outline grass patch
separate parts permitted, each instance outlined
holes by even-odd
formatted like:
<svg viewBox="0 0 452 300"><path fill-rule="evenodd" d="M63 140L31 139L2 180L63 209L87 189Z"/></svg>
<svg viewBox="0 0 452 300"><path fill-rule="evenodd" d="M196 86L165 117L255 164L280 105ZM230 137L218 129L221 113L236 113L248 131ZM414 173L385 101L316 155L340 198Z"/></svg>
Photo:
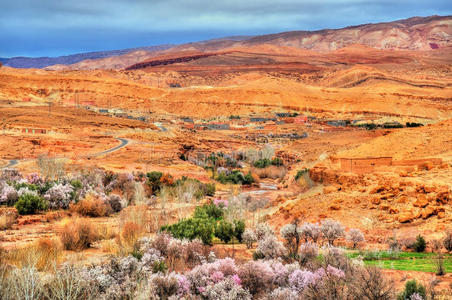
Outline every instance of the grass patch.
<svg viewBox="0 0 452 300"><path fill-rule="evenodd" d="M360 256L365 260L374 260L397 259L401 259L422 258L431 258L436 256L436 253L412 252L407 252L385 251L351 251L346 254L350 258L356 258Z"/></svg>
<svg viewBox="0 0 452 300"><path fill-rule="evenodd" d="M404 271L411 271L432 272L436 272L437 269L436 264L434 259L425 258L423 259L408 259L386 260L378 260L364 261L365 265L374 265L380 267L384 269L392 269ZM447 273L452 273L452 258L449 257L444 259L444 267Z"/></svg>
<svg viewBox="0 0 452 300"><path fill-rule="evenodd" d="M366 266L367 265L377 266L386 269L392 269L404 271L436 272L437 268L436 263L436 258L437 254L433 253L402 252L382 251L351 251L346 254L350 258L362 257ZM447 273L452 273L452 255L447 253L444 257L444 266Z"/></svg>

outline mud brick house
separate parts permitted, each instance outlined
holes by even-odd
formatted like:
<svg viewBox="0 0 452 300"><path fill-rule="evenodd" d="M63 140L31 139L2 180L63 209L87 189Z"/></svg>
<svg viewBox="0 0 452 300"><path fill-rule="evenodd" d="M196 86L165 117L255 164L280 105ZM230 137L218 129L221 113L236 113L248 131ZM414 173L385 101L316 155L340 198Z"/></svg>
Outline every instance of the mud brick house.
<svg viewBox="0 0 452 300"><path fill-rule="evenodd" d="M40 134L46 134L46 129L38 129L34 128L36 129L30 128L22 128L22 133Z"/></svg>
<svg viewBox="0 0 452 300"><path fill-rule="evenodd" d="M184 127L182 128L189 129L195 129L195 124L190 123L186 123L182 125Z"/></svg>
<svg viewBox="0 0 452 300"><path fill-rule="evenodd" d="M271 121L275 122L276 120L275 118L271 118L257 117L251 117L250 120L250 122L266 122Z"/></svg>
<svg viewBox="0 0 452 300"><path fill-rule="evenodd" d="M230 128L229 124L225 123L214 123L210 124L207 124L207 128L213 130L229 130Z"/></svg>
<svg viewBox="0 0 452 300"><path fill-rule="evenodd" d="M193 119L192 119L188 117L183 117L185 118L181 118L182 121L186 123L194 123Z"/></svg>
<svg viewBox="0 0 452 300"><path fill-rule="evenodd" d="M121 118L127 118L128 116L128 114L126 113L115 113L115 116Z"/></svg>
<svg viewBox="0 0 452 300"><path fill-rule="evenodd" d="M294 123L299 124L303 124L307 122L308 121L308 117L306 116L300 115L302 116L298 116L294 118Z"/></svg>
<svg viewBox="0 0 452 300"><path fill-rule="evenodd" d="M332 121L327 121L327 125L338 127L345 127L347 125L347 121L343 120L336 120Z"/></svg>
<svg viewBox="0 0 452 300"><path fill-rule="evenodd" d="M292 114L290 113L275 113L276 117L281 118L285 118L292 117Z"/></svg>

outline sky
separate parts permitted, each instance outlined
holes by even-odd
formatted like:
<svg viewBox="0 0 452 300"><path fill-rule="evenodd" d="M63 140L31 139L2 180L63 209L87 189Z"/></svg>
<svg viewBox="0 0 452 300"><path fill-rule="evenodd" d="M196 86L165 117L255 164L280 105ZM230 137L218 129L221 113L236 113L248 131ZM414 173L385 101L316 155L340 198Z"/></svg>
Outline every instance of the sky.
<svg viewBox="0 0 452 300"><path fill-rule="evenodd" d="M338 28L353 25L391 21L416 16L443 15L452 15L452 1L447 0L291 0L117 0L0 0L0 57L27 56L57 56L85 52L119 49L165 44L178 44L236 35L256 35L295 30L315 30L329 28Z"/></svg>

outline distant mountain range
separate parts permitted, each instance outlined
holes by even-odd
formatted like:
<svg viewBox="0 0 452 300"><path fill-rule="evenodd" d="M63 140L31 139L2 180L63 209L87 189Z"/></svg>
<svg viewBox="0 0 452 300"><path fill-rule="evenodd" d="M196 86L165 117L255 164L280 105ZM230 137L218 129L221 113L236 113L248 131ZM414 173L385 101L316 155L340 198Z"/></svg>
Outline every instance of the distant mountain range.
<svg viewBox="0 0 452 300"><path fill-rule="evenodd" d="M424 51L448 48L452 48L452 16L431 16L427 17L415 17L389 22L351 26L339 29L328 29L313 31L293 31L273 34L254 36L234 36L184 44L178 45L164 45L120 50L85 53L51 58L47 57L37 58L18 57L7 59L0 59L5 65L17 68L44 68L56 70L69 69L123 69L132 66L139 66L143 62L153 65L155 58L164 55L163 61L161 57L157 63L166 64L175 61L174 56L186 56L197 55L201 52L209 52L224 51L233 48L253 47L265 45L280 47L289 47L314 51L318 53L333 51L352 45L357 44L377 49L388 50L420 50Z"/></svg>
<svg viewBox="0 0 452 300"><path fill-rule="evenodd" d="M157 46L150 46L117 50L91 52L74 54L65 56L53 57L20 57L4 58L0 58L0 62L6 66L17 68L44 68L48 66L59 64L64 65L69 65L74 64L81 61L89 59L95 59L108 58L108 57L124 55L128 53L140 50L150 52L160 51L168 49L175 45L159 45Z"/></svg>

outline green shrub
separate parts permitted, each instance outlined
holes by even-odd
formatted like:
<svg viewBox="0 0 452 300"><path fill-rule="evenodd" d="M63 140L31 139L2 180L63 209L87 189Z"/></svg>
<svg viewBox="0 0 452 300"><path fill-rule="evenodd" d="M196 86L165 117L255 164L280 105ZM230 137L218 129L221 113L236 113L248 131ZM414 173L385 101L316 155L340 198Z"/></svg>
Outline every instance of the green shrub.
<svg viewBox="0 0 452 300"><path fill-rule="evenodd" d="M305 174L309 172L309 169L307 168L305 168L301 170L298 170L295 176L295 180L297 180L303 176Z"/></svg>
<svg viewBox="0 0 452 300"><path fill-rule="evenodd" d="M260 159L254 162L254 167L259 168L264 168L269 166L270 164L271 166L271 160L267 159Z"/></svg>
<svg viewBox="0 0 452 300"><path fill-rule="evenodd" d="M39 187L38 186L34 184L22 183L15 183L14 186L15 189L18 190L22 188L27 188L32 191L39 191Z"/></svg>
<svg viewBox="0 0 452 300"><path fill-rule="evenodd" d="M83 187L83 185L80 180L72 180L70 183L73 188L73 189L70 194L71 194L71 200L78 202L80 193L80 191Z"/></svg>
<svg viewBox="0 0 452 300"><path fill-rule="evenodd" d="M42 198L36 195L30 194L25 194L21 196L20 196L18 201L16 202L15 206L19 214L24 215L29 214L33 214L39 211L42 211L47 209L47 202Z"/></svg>
<svg viewBox="0 0 452 300"><path fill-rule="evenodd" d="M194 218L208 218L216 220L220 220L223 216L224 212L222 208L218 207L215 204L211 203L209 204L205 204L201 206L196 207L194 214Z"/></svg>
<svg viewBox="0 0 452 300"><path fill-rule="evenodd" d="M195 193L194 195L198 200L203 198L207 195L208 196L214 196L216 188L214 183L207 183L205 184L198 180L193 178L189 178L185 176L183 176L183 177L175 181L174 185L177 186L182 186L187 182L194 184L197 188Z"/></svg>
<svg viewBox="0 0 452 300"><path fill-rule="evenodd" d="M175 238L181 239L185 238L191 240L198 238L202 240L204 244L208 245L212 244L212 239L213 239L215 220L208 218L188 218L174 224L162 227L161 230L170 232Z"/></svg>
<svg viewBox="0 0 452 300"><path fill-rule="evenodd" d="M244 181L243 180L242 184L249 185L253 183L254 182L254 178L252 176L250 172L246 175L245 174Z"/></svg>
<svg viewBox="0 0 452 300"><path fill-rule="evenodd" d="M54 186L55 182L51 181L45 181L44 184L40 185L39 188L39 194L44 195L48 190Z"/></svg>
<svg viewBox="0 0 452 300"><path fill-rule="evenodd" d="M147 180L146 182L148 186L149 186L151 190L153 195L154 195L160 190L161 184L160 180L163 175L163 173L162 172L152 171L153 172L149 172L146 174Z"/></svg>
<svg viewBox="0 0 452 300"><path fill-rule="evenodd" d="M241 244L242 240L242 234L243 234L245 229L245 225L244 221L240 220L234 220L234 236Z"/></svg>
<svg viewBox="0 0 452 300"><path fill-rule="evenodd" d="M224 220L223 220L218 223L217 224L215 228L215 236L225 243L229 243L234 236L234 231L233 224Z"/></svg>
<svg viewBox="0 0 452 300"><path fill-rule="evenodd" d="M208 196L214 196L215 194L216 188L215 183L208 183L203 185L204 194Z"/></svg>
<svg viewBox="0 0 452 300"><path fill-rule="evenodd" d="M425 126L421 123L411 122L406 122L406 127L416 127Z"/></svg>
<svg viewBox="0 0 452 300"><path fill-rule="evenodd" d="M254 162L254 167L259 168L265 168L271 165L280 166L284 165L283 164L283 160L280 158L277 157L271 160L269 159L260 159Z"/></svg>
<svg viewBox="0 0 452 300"><path fill-rule="evenodd" d="M282 166L283 164L283 160L281 158L277 157L275 158L271 161L272 166L273 165L278 166Z"/></svg>
<svg viewBox="0 0 452 300"><path fill-rule="evenodd" d="M250 172L248 174L244 176L243 173L238 170L233 170L230 174L220 173L216 179L218 181L224 184L229 183L238 184L242 184L246 185L250 184L254 182L254 180Z"/></svg>
<svg viewBox="0 0 452 300"><path fill-rule="evenodd" d="M74 189L75 190L80 189L84 186L83 185L80 180L72 180L70 183Z"/></svg>
<svg viewBox="0 0 452 300"><path fill-rule="evenodd" d="M377 124L371 123L366 123L357 125L359 127L363 127L367 129L368 130L373 130L377 128L378 127Z"/></svg>
<svg viewBox="0 0 452 300"><path fill-rule="evenodd" d="M411 280L407 282L406 283L405 288L403 292L398 295L397 300L409 300L413 294L417 293L418 294L424 298L422 299L426 299L426 294L425 287L421 284L417 284L416 280Z"/></svg>
<svg viewBox="0 0 452 300"><path fill-rule="evenodd" d="M235 220L233 224L224 220L223 217L224 212L222 208L215 205L216 204L210 203L196 208L193 217L191 218L184 219L174 224L161 227L161 231L166 231L172 234L176 238L181 239L185 238L191 240L198 238L201 239L204 244L211 245L213 237L215 236L226 243L230 242L234 237L241 243L243 233L245 228L245 225L243 221Z"/></svg>
<svg viewBox="0 0 452 300"><path fill-rule="evenodd" d="M426 247L426 242L424 238L420 235L419 234L416 238L416 242L413 245L413 249L417 252L424 252Z"/></svg>
<svg viewBox="0 0 452 300"><path fill-rule="evenodd" d="M164 260L160 260L162 261L158 261L154 262L153 267L153 273L164 273L166 272L168 268Z"/></svg>
<svg viewBox="0 0 452 300"><path fill-rule="evenodd" d="M265 254L264 256L261 252L256 251L254 252L253 253L253 260L260 260L265 258Z"/></svg>
<svg viewBox="0 0 452 300"><path fill-rule="evenodd" d="M396 128L403 128L403 125L397 122L385 122L387 123L383 123L382 127L387 129Z"/></svg>

